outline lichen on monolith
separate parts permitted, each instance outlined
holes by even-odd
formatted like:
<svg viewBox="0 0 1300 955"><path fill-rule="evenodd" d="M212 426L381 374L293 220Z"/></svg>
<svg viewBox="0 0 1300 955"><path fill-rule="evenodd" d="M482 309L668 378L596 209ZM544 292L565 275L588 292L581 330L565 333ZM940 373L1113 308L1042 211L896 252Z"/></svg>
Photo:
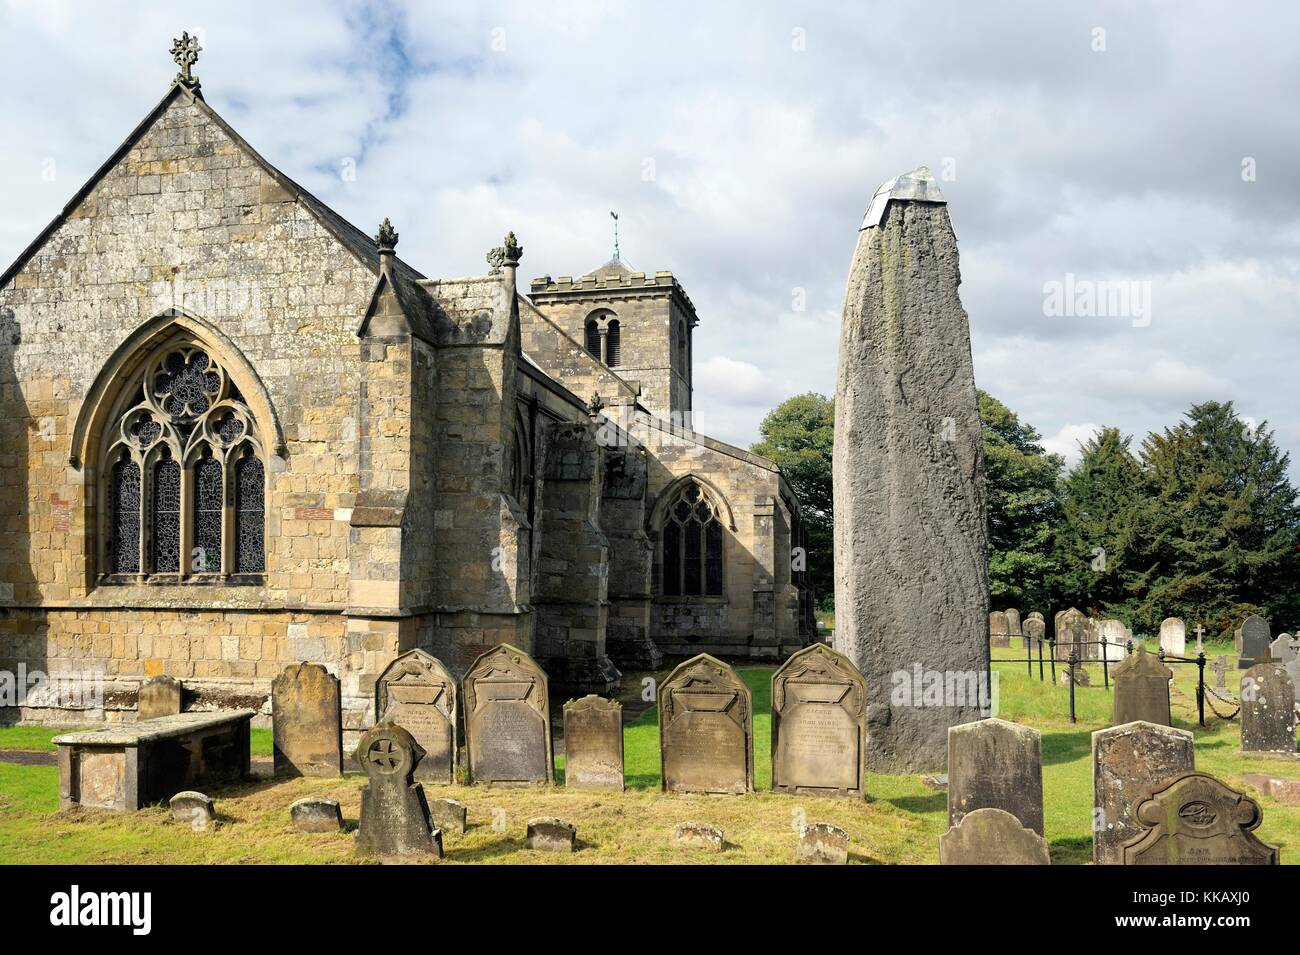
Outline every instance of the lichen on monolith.
<svg viewBox="0 0 1300 955"><path fill-rule="evenodd" d="M989 688L987 533L981 436L967 316L958 294L960 275L956 240L944 198L925 167L887 182L875 195L862 225L849 276L840 339L834 450L836 649L850 657L868 680L868 768L874 772L907 773L945 766L948 727L980 718Z"/></svg>

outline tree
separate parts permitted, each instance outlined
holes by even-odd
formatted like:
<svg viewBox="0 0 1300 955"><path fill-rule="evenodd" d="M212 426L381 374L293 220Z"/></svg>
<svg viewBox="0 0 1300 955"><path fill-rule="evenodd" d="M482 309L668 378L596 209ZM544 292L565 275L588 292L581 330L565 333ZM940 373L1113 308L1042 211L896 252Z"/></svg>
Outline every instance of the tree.
<svg viewBox="0 0 1300 955"><path fill-rule="evenodd" d="M807 393L788 399L767 415L760 426L761 440L752 446L752 451L777 463L799 503L806 541L808 578L818 604L832 606L834 590L832 462L834 427L834 402L821 394Z"/></svg>
<svg viewBox="0 0 1300 955"><path fill-rule="evenodd" d="M1065 462L1059 454L1048 454L1040 444L1041 436L1031 425L1021 423L1017 415L984 391L977 392L983 437L989 540L989 568L990 592L996 604L1047 610L1050 598L1050 585L1057 568L1050 547L1052 532L1059 511L1054 492Z"/></svg>
<svg viewBox="0 0 1300 955"><path fill-rule="evenodd" d="M1064 603L1077 605L1083 610L1107 611L1130 619L1148 576L1145 572L1147 534L1144 530L1148 516L1144 473L1141 462L1128 450L1132 439L1111 426L1082 444L1080 462L1061 480L1058 492L1060 519L1052 546L1060 569L1055 588Z"/></svg>

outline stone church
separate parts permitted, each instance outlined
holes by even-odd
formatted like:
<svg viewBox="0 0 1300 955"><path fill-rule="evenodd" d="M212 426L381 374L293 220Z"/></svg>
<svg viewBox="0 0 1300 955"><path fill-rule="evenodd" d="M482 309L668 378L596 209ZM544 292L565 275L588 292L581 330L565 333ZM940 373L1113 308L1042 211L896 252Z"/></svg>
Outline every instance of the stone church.
<svg viewBox="0 0 1300 955"><path fill-rule="evenodd" d="M797 557L803 539L798 505L775 463L692 431L695 307L671 271L636 272L617 258L582 276L517 280L523 250L512 235L489 253L485 275L429 279L395 254L399 233L385 220L372 240L268 163L211 108L192 70L198 44L184 36L171 51L182 69L164 97L0 279L0 670L103 672L103 712L71 712L52 699L0 710L0 720L131 720L140 682L163 673L185 682L188 708L266 704L271 679L292 661L321 661L342 680L347 730L371 725L376 679L395 655L419 646L460 674L480 652L504 642L531 652L561 693L613 691L623 670L656 668L665 653L776 660L813 639L812 599Z"/></svg>

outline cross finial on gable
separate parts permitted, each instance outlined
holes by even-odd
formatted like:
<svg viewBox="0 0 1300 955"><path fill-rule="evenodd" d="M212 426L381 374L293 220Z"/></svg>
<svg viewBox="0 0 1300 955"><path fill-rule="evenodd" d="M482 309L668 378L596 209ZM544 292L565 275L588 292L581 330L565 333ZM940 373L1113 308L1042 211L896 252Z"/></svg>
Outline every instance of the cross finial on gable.
<svg viewBox="0 0 1300 955"><path fill-rule="evenodd" d="M180 72L176 78L176 82L188 89L198 88L199 82L192 72L193 65L197 62L198 56L202 49L196 36L192 38L187 32L183 32L181 38L174 39L171 53L174 60L180 68Z"/></svg>

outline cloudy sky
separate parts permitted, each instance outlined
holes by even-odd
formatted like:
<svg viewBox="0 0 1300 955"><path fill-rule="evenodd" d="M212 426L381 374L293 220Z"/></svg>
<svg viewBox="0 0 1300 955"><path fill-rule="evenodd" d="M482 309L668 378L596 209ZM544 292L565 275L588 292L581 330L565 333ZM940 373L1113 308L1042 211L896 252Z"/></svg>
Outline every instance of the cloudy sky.
<svg viewBox="0 0 1300 955"><path fill-rule="evenodd" d="M792 393L833 391L839 315L855 234L870 195L882 180L924 163L940 178L961 244L964 302L970 314L977 382L1043 432L1048 447L1073 456L1077 440L1106 423L1139 435L1174 422L1193 401L1230 398L1252 421L1267 419L1295 458L1300 445L1295 343L1300 316L1300 114L1293 101L1300 84L1300 7L1280 3L1112 2L775 3L295 3L133 3L0 0L0 107L7 133L0 155L0 260L11 261L164 93L176 70L167 50L183 28L199 34L205 49L197 68L207 100L270 160L366 230L388 215L400 231L402 256L429 276L483 273L483 253L512 228L525 246L524 275L581 275L611 255L611 209L621 214L623 259L639 270L671 269L685 284L701 315L696 347L697 419L703 430L747 447L764 413Z"/></svg>

